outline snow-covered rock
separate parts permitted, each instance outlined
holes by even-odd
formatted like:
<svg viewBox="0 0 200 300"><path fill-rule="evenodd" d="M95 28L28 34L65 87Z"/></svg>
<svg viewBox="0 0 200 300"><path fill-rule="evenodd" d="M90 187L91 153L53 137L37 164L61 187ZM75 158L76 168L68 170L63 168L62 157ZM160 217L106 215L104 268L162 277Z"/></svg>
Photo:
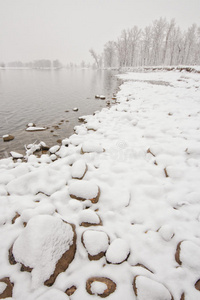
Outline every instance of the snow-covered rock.
<svg viewBox="0 0 200 300"><path fill-rule="evenodd" d="M14 139L14 136L12 135L6 134L8 135L3 135L3 141L6 142L10 141Z"/></svg>
<svg viewBox="0 0 200 300"><path fill-rule="evenodd" d="M124 240L120 238L117 238L111 243L107 251L106 252L106 258L108 262L115 264L119 264L126 260L130 252L130 250L127 242Z"/></svg>
<svg viewBox="0 0 200 300"><path fill-rule="evenodd" d="M89 259L94 260L100 259L103 256L109 245L109 240L108 236L105 232L101 231L91 230L87 230L83 233L82 237L82 241L88 253Z"/></svg>
<svg viewBox="0 0 200 300"><path fill-rule="evenodd" d="M87 166L84 160L80 159L81 160L78 160L73 164L71 174L72 174L72 178L77 179L82 179L84 176L87 170Z"/></svg>
<svg viewBox="0 0 200 300"><path fill-rule="evenodd" d="M82 153L88 153L93 152L102 153L104 150L102 146L98 143L94 141L86 141L88 142L84 142L81 149L82 151Z"/></svg>
<svg viewBox="0 0 200 300"><path fill-rule="evenodd" d="M94 203L98 202L100 191L99 187L94 183L90 181L82 180L80 181L79 180L72 182L69 186L69 191L70 197L79 200L91 200L92 203Z"/></svg>
<svg viewBox="0 0 200 300"><path fill-rule="evenodd" d="M93 226L97 225L100 225L100 221L101 223L99 216L91 209L86 209L81 212L80 211L79 218L79 224L82 226L86 226L84 227L95 225Z"/></svg>
<svg viewBox="0 0 200 300"><path fill-rule="evenodd" d="M60 148L60 146L58 145L54 145L56 146L52 146L49 150L51 154L55 154Z"/></svg>
<svg viewBox="0 0 200 300"><path fill-rule="evenodd" d="M179 258L182 265L183 266L190 268L195 269L198 271L200 271L200 247L190 241L182 241L180 245L180 251Z"/></svg>
<svg viewBox="0 0 200 300"><path fill-rule="evenodd" d="M70 143L70 140L67 138L62 140L62 145L66 147L68 147Z"/></svg>
<svg viewBox="0 0 200 300"><path fill-rule="evenodd" d="M159 230L159 232L162 238L166 241L170 241L174 235L174 231L172 227L169 225L163 225Z"/></svg>
<svg viewBox="0 0 200 300"><path fill-rule="evenodd" d="M166 300L172 300L172 297L170 293L166 287L164 285L149 278L144 276L136 276L134 280L134 290L138 300L161 300L159 299Z"/></svg>
<svg viewBox="0 0 200 300"><path fill-rule="evenodd" d="M88 279L86 283L86 288L87 292L91 295L95 295L99 296L103 298L107 297L111 294L115 292L116 288L116 283L109 278L105 277L92 277Z"/></svg>
<svg viewBox="0 0 200 300"><path fill-rule="evenodd" d="M23 158L23 155L17 152L11 151L10 154L14 159L18 159Z"/></svg>
<svg viewBox="0 0 200 300"><path fill-rule="evenodd" d="M28 127L27 126L26 131L31 131L29 132L36 131L43 131L47 129L44 127L38 127L34 126L32 127Z"/></svg>
<svg viewBox="0 0 200 300"><path fill-rule="evenodd" d="M14 243L12 252L16 261L32 269L32 287L36 288L48 280L55 271L55 267L58 262L61 258L70 248L73 245L74 233L71 225L65 223L60 219L56 217L44 215L42 215L31 218L26 227L19 236Z"/></svg>

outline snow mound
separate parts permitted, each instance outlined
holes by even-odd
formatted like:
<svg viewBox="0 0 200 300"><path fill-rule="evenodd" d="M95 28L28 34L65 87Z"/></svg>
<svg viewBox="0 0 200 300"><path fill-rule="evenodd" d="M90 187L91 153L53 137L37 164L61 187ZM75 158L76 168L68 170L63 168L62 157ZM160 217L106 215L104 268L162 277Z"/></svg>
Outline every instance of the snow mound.
<svg viewBox="0 0 200 300"><path fill-rule="evenodd" d="M100 220L98 216L94 211L90 209L87 209L80 212L79 217L79 224L83 223L98 224L100 223Z"/></svg>
<svg viewBox="0 0 200 300"><path fill-rule="evenodd" d="M98 143L93 141L86 141L88 142L84 142L82 146L82 153L86 153L95 152L100 153L104 151L103 147Z"/></svg>
<svg viewBox="0 0 200 300"><path fill-rule="evenodd" d="M33 171L30 173L21 176L17 178L10 181L7 185L7 191L11 194L25 195L26 194L35 194L39 192L42 192L48 195L49 195L60 189L60 188L66 184L66 180L63 177L62 173L56 171L49 168L42 168L39 170Z"/></svg>
<svg viewBox="0 0 200 300"><path fill-rule="evenodd" d="M193 243L193 242L188 241L184 241L181 243L180 250L180 260L182 263L182 265L187 267L195 269L200 270L200 247Z"/></svg>
<svg viewBox="0 0 200 300"><path fill-rule="evenodd" d="M172 238L174 234L173 228L169 225L166 225L162 226L159 230L159 232L162 238L166 241L170 241Z"/></svg>
<svg viewBox="0 0 200 300"><path fill-rule="evenodd" d="M72 169L72 173L71 171L72 177L72 178L77 179L82 179L84 177L86 170L87 166L85 162L86 161L79 159L81 160L78 160L73 164Z"/></svg>
<svg viewBox="0 0 200 300"><path fill-rule="evenodd" d="M107 249L109 245L109 241L108 237L106 233L102 231L88 230L84 232L82 237L83 243L88 253L93 256L97 255L102 252L105 252Z"/></svg>
<svg viewBox="0 0 200 300"><path fill-rule="evenodd" d="M91 201L96 203L98 200L99 193L99 189L97 185L95 183L88 181L84 180L80 181L78 180L70 184L69 189L69 193L72 199L73 198L74 198L78 200L87 200L85 199L91 200Z"/></svg>
<svg viewBox="0 0 200 300"><path fill-rule="evenodd" d="M38 216L31 218L26 227L16 240L13 246L13 254L16 261L21 263L26 266L33 268L32 273L32 284L33 288L36 288L49 278L52 274L54 272L55 266L58 261L67 250L69 249L73 242L73 238L74 234L71 225L65 223L60 219L56 217L44 215L42 216Z"/></svg>
<svg viewBox="0 0 200 300"><path fill-rule="evenodd" d="M55 207L51 204L49 204L45 203L47 204L42 204L37 207L34 209L24 209L21 215L21 218L23 222L27 222L33 217L39 215L52 215L55 211Z"/></svg>
<svg viewBox="0 0 200 300"><path fill-rule="evenodd" d="M161 300L171 300L172 298L171 294L170 293L164 285L151 279L144 276L136 276L136 277L134 281L134 290L136 294L137 298L137 300Z"/></svg>
<svg viewBox="0 0 200 300"><path fill-rule="evenodd" d="M107 289L107 285L105 283L98 281L94 281L93 283L92 281L91 287L91 291L92 293L97 295L98 294L103 294L106 289Z"/></svg>
<svg viewBox="0 0 200 300"><path fill-rule="evenodd" d="M69 300L70 298L63 292L57 289L53 288L49 290L37 298L37 300L56 300L54 299L63 300Z"/></svg>
<svg viewBox="0 0 200 300"><path fill-rule="evenodd" d="M129 247L126 241L120 238L117 238L111 243L106 253L106 258L108 262L115 264L119 264L126 260L130 252L130 251Z"/></svg>

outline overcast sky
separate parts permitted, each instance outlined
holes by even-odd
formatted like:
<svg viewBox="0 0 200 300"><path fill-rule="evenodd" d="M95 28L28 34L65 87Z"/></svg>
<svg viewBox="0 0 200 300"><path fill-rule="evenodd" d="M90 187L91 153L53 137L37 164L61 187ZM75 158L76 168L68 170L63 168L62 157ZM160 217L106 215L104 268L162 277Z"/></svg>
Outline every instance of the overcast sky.
<svg viewBox="0 0 200 300"><path fill-rule="evenodd" d="M90 63L92 60L89 53L91 47L101 54L103 47L106 42L110 40L115 40L120 34L123 29L132 28L135 24L140 28L150 25L152 21L161 17L165 17L169 21L174 17L177 25L183 30L195 23L200 27L200 0L0 0L0 61L8 62L9 61L20 60L24 62L42 58L53 59L59 58L63 63L74 62L79 63L83 60Z"/></svg>

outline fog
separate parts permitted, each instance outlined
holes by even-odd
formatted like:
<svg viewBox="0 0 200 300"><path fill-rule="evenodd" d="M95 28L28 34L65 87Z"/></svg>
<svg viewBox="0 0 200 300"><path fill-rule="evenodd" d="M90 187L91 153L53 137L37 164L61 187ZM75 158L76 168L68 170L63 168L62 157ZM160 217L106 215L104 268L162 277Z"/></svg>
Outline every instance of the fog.
<svg viewBox="0 0 200 300"><path fill-rule="evenodd" d="M200 1L198 0L139 0L47 0L0 0L0 61L7 62L16 60L20 60L24 62L44 58L53 60L58 59L64 63L74 62L79 63L83 60L87 62L92 62L92 58L89 52L91 47L101 54L105 43L118 37L123 29L131 28L136 25L142 28L151 24L153 20L163 17L168 20L175 18L177 24L182 29L186 29L194 23L200 25L199 15L200 7Z"/></svg>

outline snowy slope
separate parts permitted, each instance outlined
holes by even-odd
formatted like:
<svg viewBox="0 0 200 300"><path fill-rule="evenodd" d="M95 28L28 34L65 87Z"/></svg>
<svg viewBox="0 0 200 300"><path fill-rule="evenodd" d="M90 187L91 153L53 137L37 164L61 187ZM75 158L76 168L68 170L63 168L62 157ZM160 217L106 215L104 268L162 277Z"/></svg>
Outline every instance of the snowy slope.
<svg viewBox="0 0 200 300"><path fill-rule="evenodd" d="M173 71L167 72L158 71L145 73L130 73L119 76L125 80L117 95L117 104L92 116L84 116L86 123L76 127L76 133L67 140L56 153L57 160L51 159L51 155L38 158L29 154L27 163L12 158L0 160L0 171L0 293L5 289L5 284L1 284L1 279L8 277L13 284L12 296L14 300L59 299L83 300L98 299L103 295L111 300L145 300L149 299L154 300L199 300L200 296L197 283L200 278L200 156L200 74ZM51 287L45 286L34 270L34 264L47 275L55 268L56 260L71 243L72 233L65 235L68 230L59 219L74 225L77 237L75 257L64 272L60 273ZM9 249L23 238L23 245L30 245L20 250L15 246L14 254L18 260L17 264L10 264L8 257ZM27 263L31 261L32 272L21 272L20 259ZM58 246L63 244L63 251L56 257L54 239ZM38 216L43 231L39 232L33 225ZM40 266L36 264L35 257L40 257ZM49 265L45 259L52 254L52 259L48 259ZM48 231L53 228L52 237ZM31 244L29 232L30 227L31 231ZM88 130L94 126L95 130ZM37 281L37 287L33 284Z"/></svg>

